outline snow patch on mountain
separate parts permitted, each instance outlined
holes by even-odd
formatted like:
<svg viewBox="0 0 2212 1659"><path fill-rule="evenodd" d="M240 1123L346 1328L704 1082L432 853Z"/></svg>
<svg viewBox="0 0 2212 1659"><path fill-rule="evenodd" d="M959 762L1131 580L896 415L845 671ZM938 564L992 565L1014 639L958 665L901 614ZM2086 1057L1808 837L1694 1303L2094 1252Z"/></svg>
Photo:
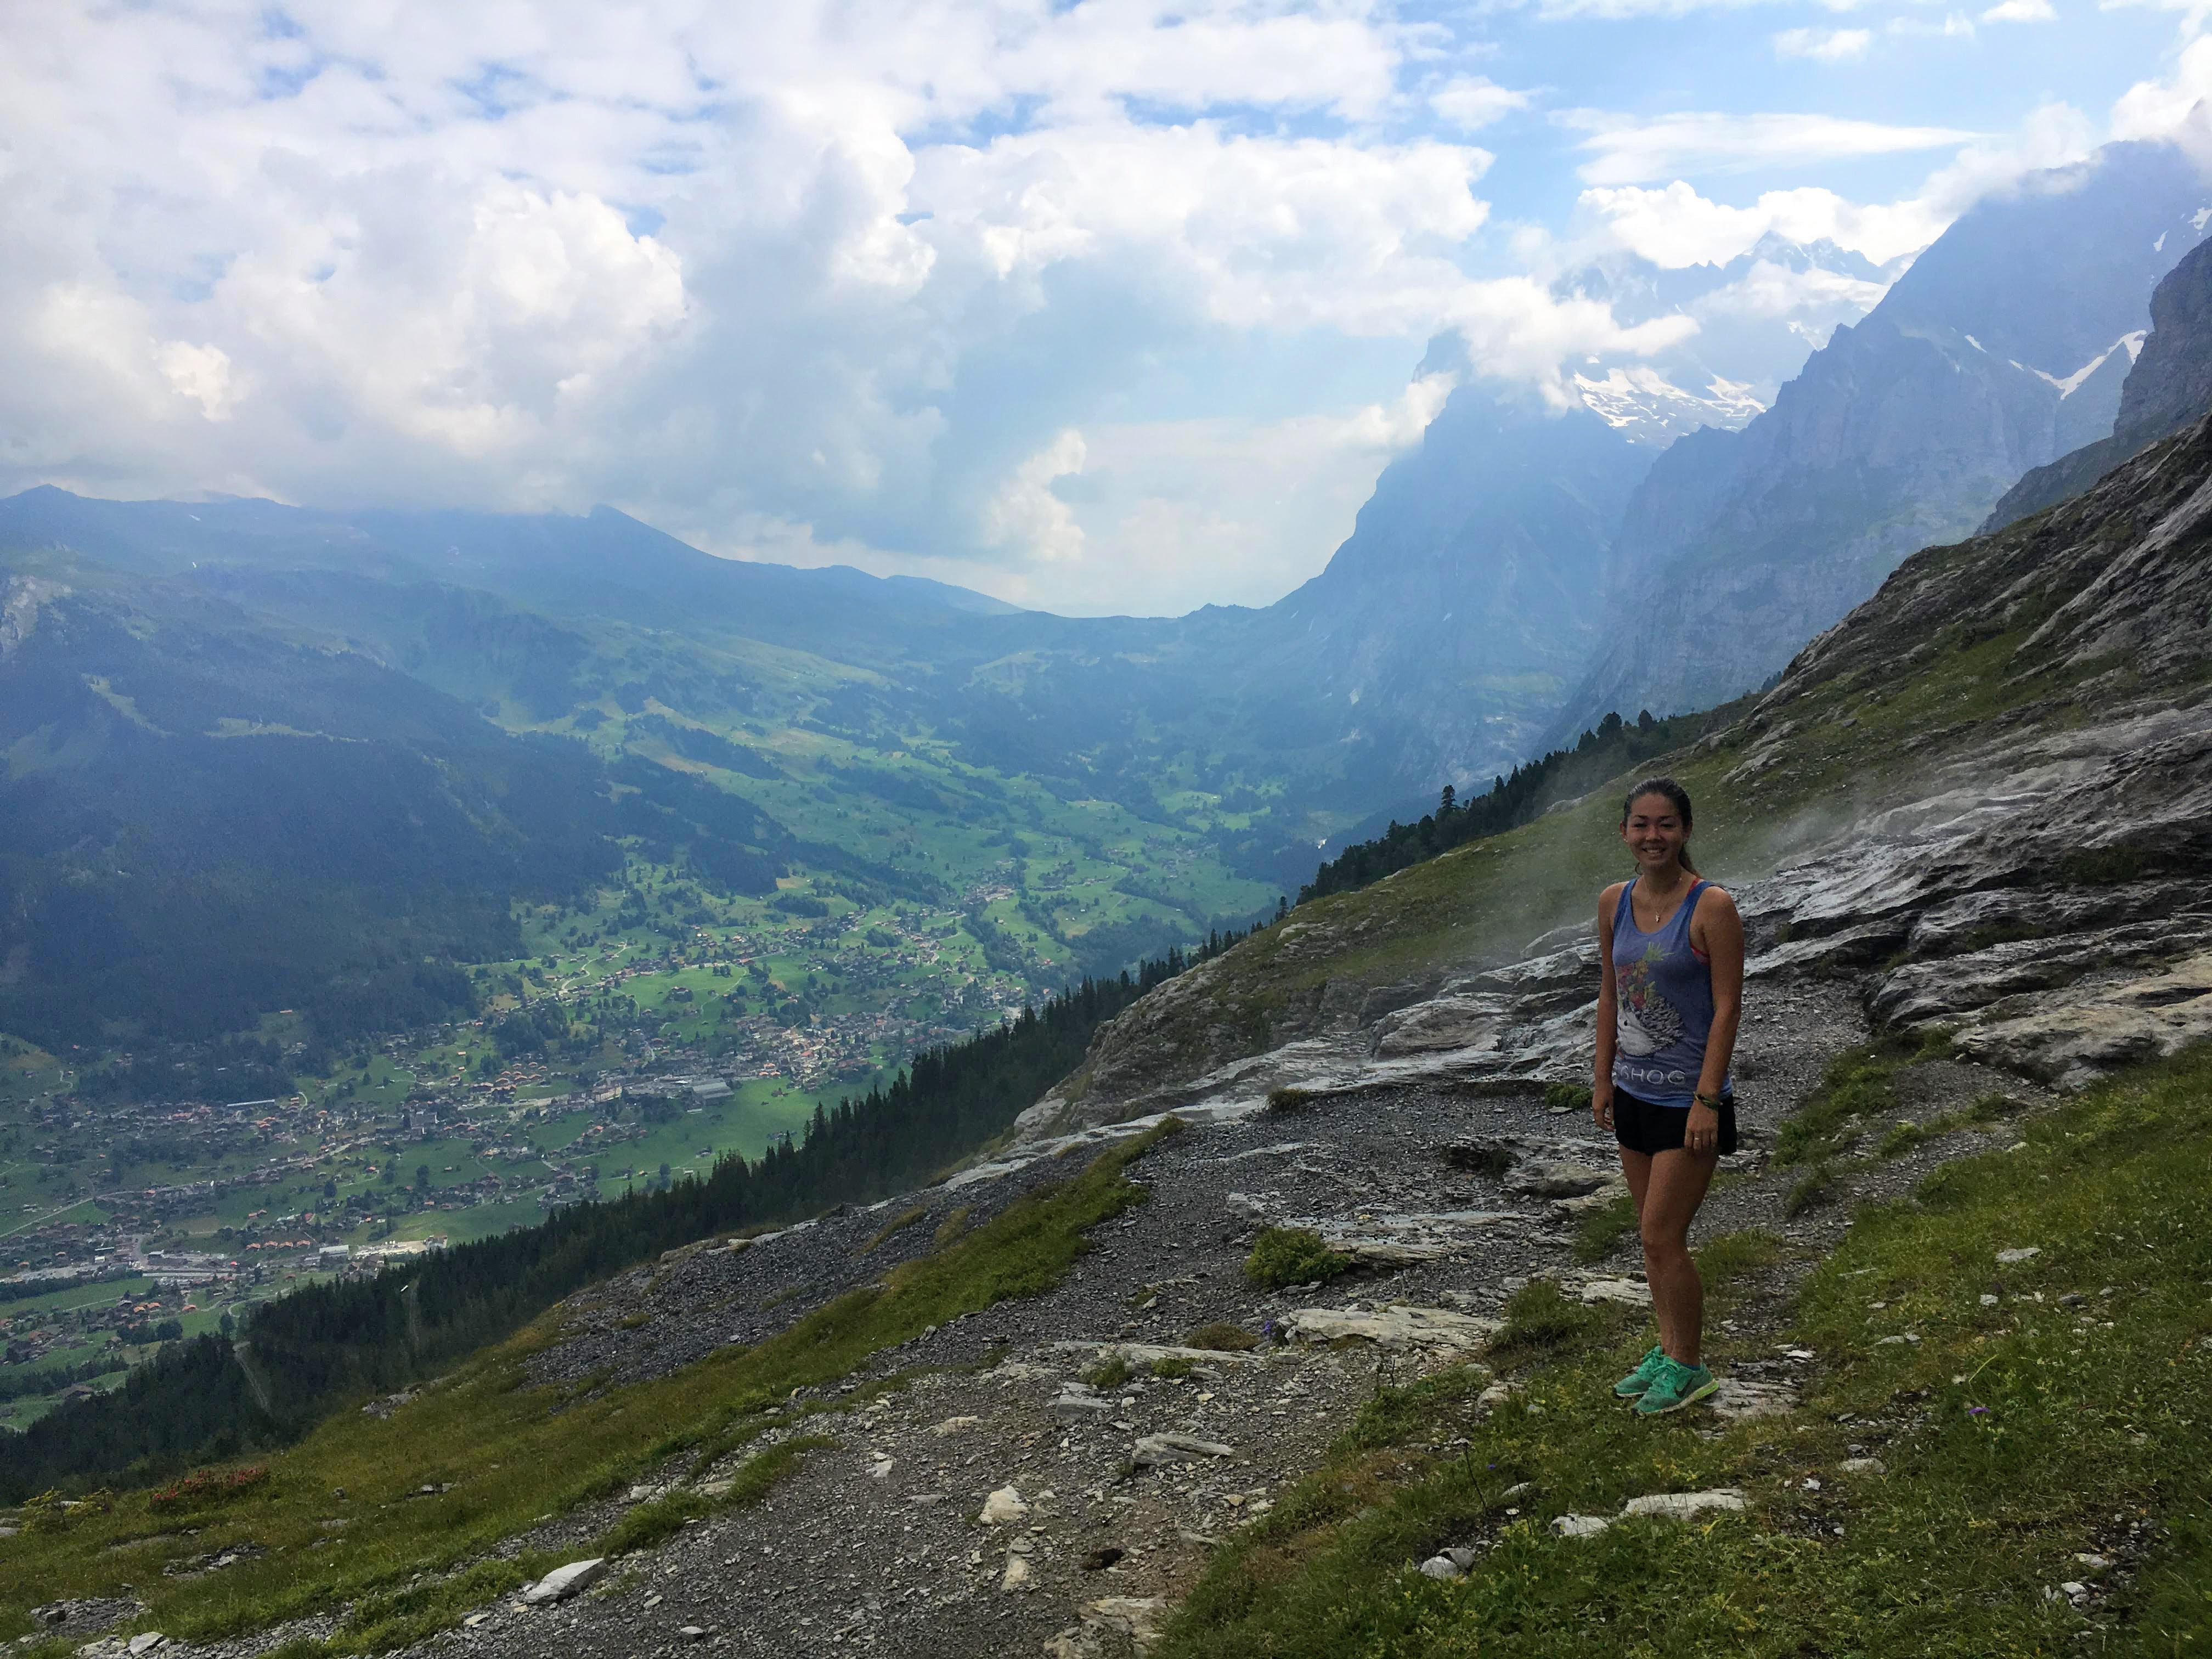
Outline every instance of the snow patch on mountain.
<svg viewBox="0 0 2212 1659"><path fill-rule="evenodd" d="M2148 331L2139 330L2123 336L2110 347L2069 375L2060 379L2039 369L2034 371L2040 378L2058 389L2063 398L2071 395L2111 358L2114 352L2125 349L2131 365L2139 356Z"/></svg>
<svg viewBox="0 0 2212 1659"><path fill-rule="evenodd" d="M1748 385L1713 375L1703 396L1680 388L1648 365L1613 366L1601 380L1577 373L1572 382L1581 403L1635 443L1663 444L1700 427L1741 428L1765 409Z"/></svg>

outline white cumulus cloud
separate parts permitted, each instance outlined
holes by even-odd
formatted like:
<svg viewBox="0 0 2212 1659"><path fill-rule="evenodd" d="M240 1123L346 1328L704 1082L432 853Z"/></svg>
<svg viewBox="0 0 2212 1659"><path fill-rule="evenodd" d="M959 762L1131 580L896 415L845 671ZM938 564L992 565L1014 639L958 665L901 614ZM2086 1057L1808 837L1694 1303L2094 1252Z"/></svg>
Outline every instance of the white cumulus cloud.
<svg viewBox="0 0 2212 1659"><path fill-rule="evenodd" d="M1873 38L1871 31L1862 28L1820 28L1798 27L1776 33L1771 42L1778 57L1806 58L1830 63L1852 61L1865 58Z"/></svg>
<svg viewBox="0 0 2212 1659"><path fill-rule="evenodd" d="M1429 106L1441 118L1460 131L1473 131L1495 123L1507 115L1528 107L1534 100L1532 92L1501 87L1486 77L1477 76L1455 77L1428 95Z"/></svg>

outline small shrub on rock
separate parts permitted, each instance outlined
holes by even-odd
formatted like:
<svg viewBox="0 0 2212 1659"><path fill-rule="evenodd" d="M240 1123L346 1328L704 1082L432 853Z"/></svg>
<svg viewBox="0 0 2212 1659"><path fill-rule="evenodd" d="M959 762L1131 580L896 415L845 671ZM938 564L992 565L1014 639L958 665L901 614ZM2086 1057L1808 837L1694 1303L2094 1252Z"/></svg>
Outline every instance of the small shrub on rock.
<svg viewBox="0 0 2212 1659"><path fill-rule="evenodd" d="M1600 1334L1607 1322L1601 1311L1565 1297L1556 1281L1539 1278L1516 1291L1504 1304L1504 1322L1490 1346L1493 1358L1518 1358L1547 1354L1582 1343Z"/></svg>
<svg viewBox="0 0 2212 1659"><path fill-rule="evenodd" d="M1261 1289L1276 1289L1292 1285L1330 1279L1348 1271L1353 1264L1350 1257L1331 1249L1314 1230L1270 1227L1261 1231L1247 1260L1245 1269L1248 1280Z"/></svg>
<svg viewBox="0 0 2212 1659"><path fill-rule="evenodd" d="M1588 1111L1592 1105L1593 1091L1589 1086L1561 1082L1549 1085L1545 1091L1544 1100L1547 1109L1559 1113Z"/></svg>
<svg viewBox="0 0 2212 1659"><path fill-rule="evenodd" d="M1295 1086L1281 1086L1270 1091L1266 1100L1267 1109L1272 1111L1285 1112L1297 1110L1314 1103L1319 1097L1316 1091Z"/></svg>
<svg viewBox="0 0 2212 1659"><path fill-rule="evenodd" d="M198 1507L229 1499L260 1486L269 1477L266 1467L251 1466L226 1473L203 1468L149 1494L147 1507L155 1512Z"/></svg>
<svg viewBox="0 0 2212 1659"><path fill-rule="evenodd" d="M1257 1346L1260 1338L1239 1325L1223 1322L1208 1324L1192 1331L1184 1338L1182 1346L1220 1352L1245 1352Z"/></svg>
<svg viewBox="0 0 2212 1659"><path fill-rule="evenodd" d="M1134 1368L1126 1358L1117 1354L1102 1361L1083 1375L1083 1380L1094 1389L1103 1392L1118 1389L1135 1374Z"/></svg>

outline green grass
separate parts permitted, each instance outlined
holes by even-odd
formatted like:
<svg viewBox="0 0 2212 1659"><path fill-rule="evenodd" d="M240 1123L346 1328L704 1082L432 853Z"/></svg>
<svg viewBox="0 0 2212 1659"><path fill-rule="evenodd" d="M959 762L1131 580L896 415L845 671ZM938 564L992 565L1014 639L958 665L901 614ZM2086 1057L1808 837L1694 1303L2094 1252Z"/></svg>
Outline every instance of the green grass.
<svg viewBox="0 0 2212 1659"><path fill-rule="evenodd" d="M1588 1266L1601 1261L1611 1254L1622 1239L1638 1231L1638 1220L1632 1197L1624 1194L1603 1206L1584 1212L1577 1224L1573 1253L1577 1262Z"/></svg>
<svg viewBox="0 0 2212 1659"><path fill-rule="evenodd" d="M1861 1136L1860 1119L1876 1114L1893 1113L1896 1104L1893 1078L1904 1059L1899 1054L1873 1044L1846 1051L1829 1061L1819 1087L1778 1132L1774 1155L1777 1164L1814 1164L1850 1148Z"/></svg>
<svg viewBox="0 0 2212 1659"><path fill-rule="evenodd" d="M1836 1188L1838 1177L1836 1164L1832 1160L1824 1159L1813 1166L1796 1179L1784 1200L1784 1216L1793 1218L1825 1201Z"/></svg>
<svg viewBox="0 0 2212 1659"><path fill-rule="evenodd" d="M1500 1364L1513 1364L1589 1344L1613 1323L1607 1311L1567 1298L1553 1279L1535 1279L1512 1294L1505 1303L1504 1323L1489 1345L1492 1357Z"/></svg>
<svg viewBox="0 0 2212 1659"><path fill-rule="evenodd" d="M0 1598L0 1633L27 1630L29 1607L60 1597L106 1593L127 1578L150 1605L145 1625L184 1640L212 1640L352 1603L337 1638L340 1651L374 1652L417 1639L452 1613L545 1568L537 1558L487 1562L492 1547L553 1516L659 1475L674 1455L697 1465L766 1431L793 1390L836 1382L874 1354L957 1316L1050 1288L1086 1247L1085 1231L1143 1200L1144 1189L1126 1178L1127 1165L1179 1123L1172 1121L1107 1150L1066 1181L1026 1195L951 1244L808 1313L786 1332L750 1348L728 1348L661 1379L625 1386L558 1390L528 1387L524 1369L530 1352L552 1340L559 1314L471 1361L386 1421L341 1413L295 1447L267 1458L268 1480L216 1510L174 1520L151 1512L146 1494L120 1496L109 1513L11 1540ZM269 1553L198 1580L165 1577L165 1565L249 1539ZM650 1528L676 1511L617 1523ZM435 1495L415 1495L426 1482L452 1487Z"/></svg>
<svg viewBox="0 0 2212 1659"><path fill-rule="evenodd" d="M1814 1352L1798 1409L1719 1429L1702 1412L1642 1421L1608 1399L1609 1385L1650 1340L1642 1329L1592 1342L1567 1313L1535 1296L1513 1312L1559 1347L1510 1405L1478 1423L1466 1407L1473 1366L1380 1395L1322 1465L1218 1553L1173 1624L1158 1659L1335 1659L1335 1656L1887 1655L1966 1659L2080 1652L2165 1655L2212 1651L2212 1049L2106 1085L2025 1127L2027 1150L1946 1164L1903 1202L1861 1210L1843 1242L1812 1266L1785 1328L1733 1336L1709 1324L1708 1346L1718 1368L1788 1341ZM1547 1523L1563 1512L1616 1516L1628 1497L1721 1486L1741 1487L1751 1507L1692 1522L1620 1522L1595 1539L1559 1539ZM1699 1252L1717 1311L1782 1248L1763 1235L1735 1235ZM1465 1581L1437 1583L1413 1569L1437 1547L1465 1541L1483 1550ZM2087 1613L2045 1595L2046 1587L2087 1578L2106 1590ZM1846 1458L1875 1455L1887 1473L1844 1474ZM2001 1267L1998 1249L2039 1245L2032 1261ZM2103 1553L2121 1565L2100 1577L2075 1558ZM1455 1436L1468 1443L1457 1455L1425 1449ZM1918 1345L1875 1341L1911 1330Z"/></svg>
<svg viewBox="0 0 2212 1659"><path fill-rule="evenodd" d="M1351 1270L1353 1263L1348 1255L1329 1249L1318 1233L1310 1229L1289 1229L1270 1226L1258 1235L1245 1263L1246 1277L1256 1288L1276 1289L1293 1285L1328 1280Z"/></svg>
<svg viewBox="0 0 2212 1659"><path fill-rule="evenodd" d="M916 1205L894 1217L854 1251L855 1255L864 1257L870 1255L897 1233L926 1219L927 1212L927 1205Z"/></svg>

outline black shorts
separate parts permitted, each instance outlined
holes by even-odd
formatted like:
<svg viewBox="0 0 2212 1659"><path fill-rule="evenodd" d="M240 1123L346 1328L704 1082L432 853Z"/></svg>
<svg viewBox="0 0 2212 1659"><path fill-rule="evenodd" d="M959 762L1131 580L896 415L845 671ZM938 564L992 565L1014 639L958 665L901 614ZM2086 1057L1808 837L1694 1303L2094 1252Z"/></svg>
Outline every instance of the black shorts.
<svg viewBox="0 0 2212 1659"><path fill-rule="evenodd" d="M1613 1097L1613 1114L1617 1140L1624 1148L1650 1155L1683 1147L1690 1108L1656 1105L1616 1088ZM1733 1096L1723 1097L1717 1110L1719 1121L1717 1152L1723 1156L1734 1153L1737 1147L1737 1128Z"/></svg>

